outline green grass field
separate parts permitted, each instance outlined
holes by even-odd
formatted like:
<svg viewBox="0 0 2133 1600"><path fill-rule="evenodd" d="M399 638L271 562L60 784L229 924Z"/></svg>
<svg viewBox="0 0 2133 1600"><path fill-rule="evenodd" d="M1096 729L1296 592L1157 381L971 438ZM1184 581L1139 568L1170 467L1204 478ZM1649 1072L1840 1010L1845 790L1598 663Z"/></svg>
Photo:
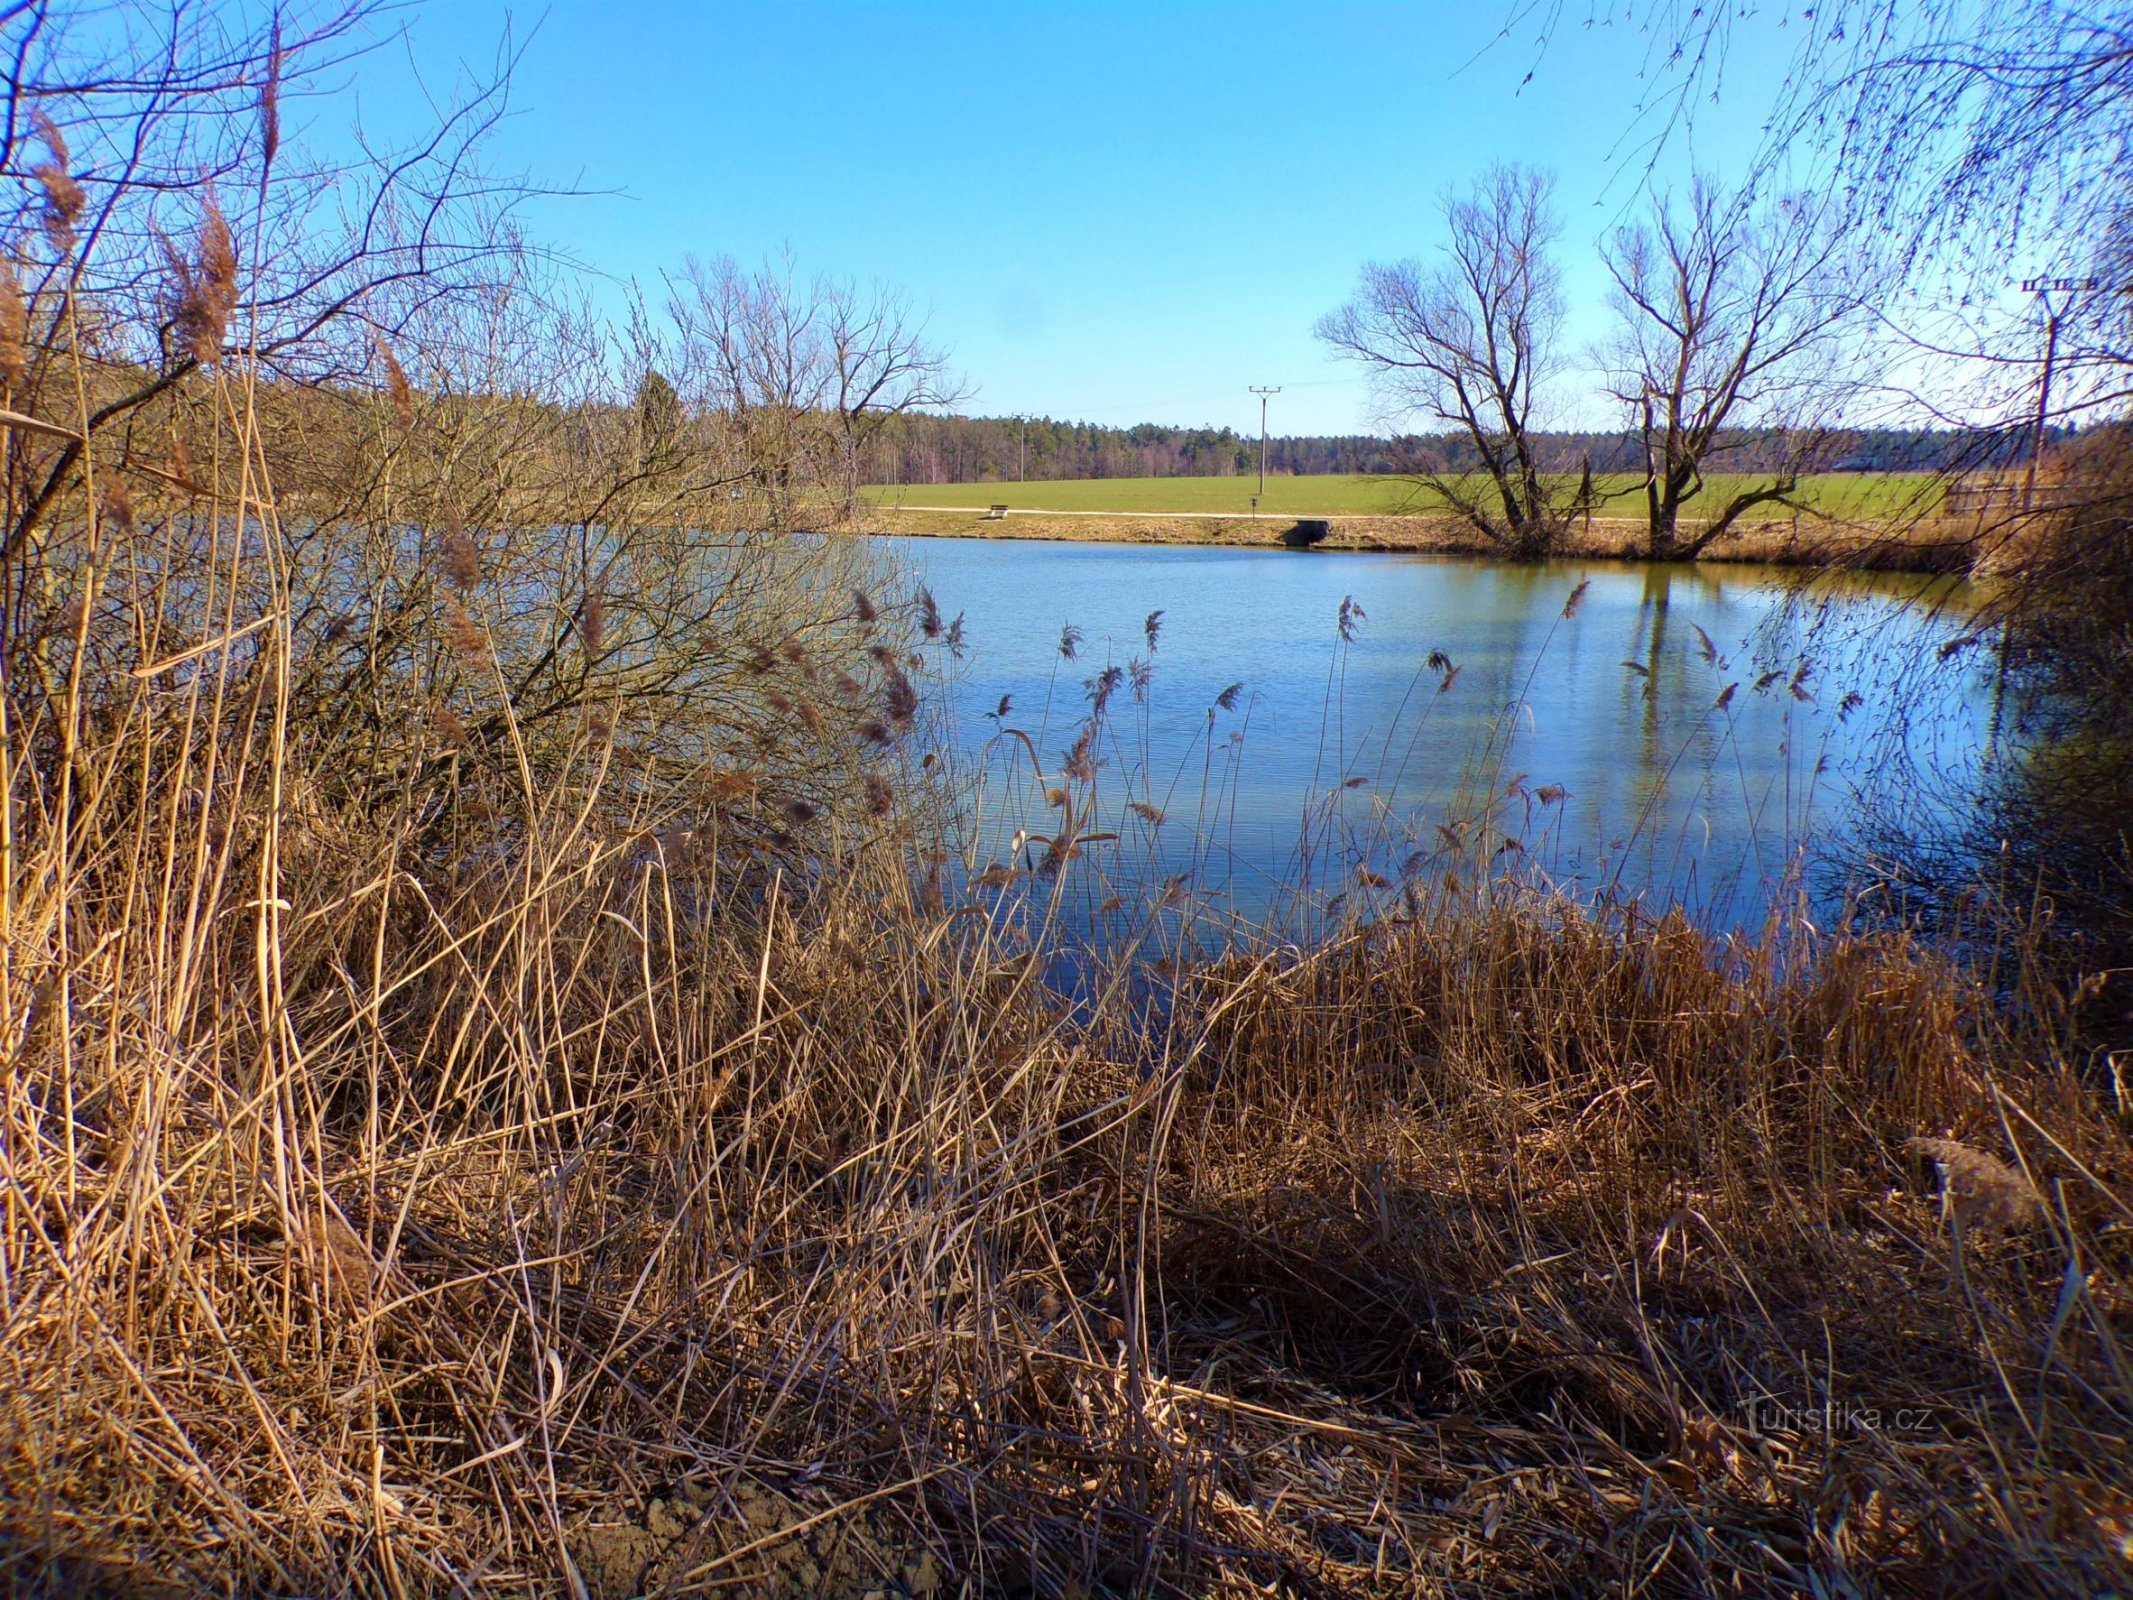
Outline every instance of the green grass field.
<svg viewBox="0 0 2133 1600"><path fill-rule="evenodd" d="M1256 477L1219 477L1137 478L873 487L866 492L877 506L981 508L1003 502L1015 510L1066 513L1249 515ZM1403 479L1364 475L1270 477L1259 510L1266 515L1335 517L1429 512L1437 506ZM1843 517L1916 514L1939 499L1939 488L1924 474L1830 474L1811 480L1804 498L1818 509ZM1611 497L1599 510L1601 516L1639 517L1643 506L1637 478L1621 475L1599 478L1600 489ZM1714 476L1702 494L1685 508L1691 518L1722 504L1734 480ZM1788 516L1783 507L1761 509L1764 516Z"/></svg>

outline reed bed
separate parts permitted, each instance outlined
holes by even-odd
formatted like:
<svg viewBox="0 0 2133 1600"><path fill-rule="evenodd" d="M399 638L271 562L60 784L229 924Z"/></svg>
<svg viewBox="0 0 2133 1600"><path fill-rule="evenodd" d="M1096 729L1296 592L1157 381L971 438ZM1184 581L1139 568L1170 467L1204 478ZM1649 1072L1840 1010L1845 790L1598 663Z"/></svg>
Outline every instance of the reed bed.
<svg viewBox="0 0 2133 1600"><path fill-rule="evenodd" d="M446 405L403 350L355 425L310 441L241 327L246 225L209 212L176 274L184 359L115 440L97 418L137 376L81 342L71 179L53 138L30 356L0 349L11 409L0 840L0 1580L26 1594L903 1595L2103 1592L2133 1582L2132 1169L2124 1061L2078 1053L2066 992L2025 959L1987 985L1916 940L1778 915L1758 939L1713 940L1687 920L1515 891L1346 908L1299 941L1247 929L1165 944L1166 885L1111 908L1149 938L1081 946L1058 913L1091 865L1069 820L1005 901L958 871L926 701L961 637L925 598L891 607L881 575L847 545L688 532L699 462L649 451L627 408ZM1061 814L1093 815L1094 762L1067 776ZM531 488L502 476L528 458L554 470Z"/></svg>
<svg viewBox="0 0 2133 1600"><path fill-rule="evenodd" d="M300 671L265 582L267 649L218 648L181 684L127 674L81 702L64 763L35 761L39 729L11 728L0 1493L14 1588L97 1593L1421 1593L1615 1589L1651 1593L2098 1592L2126 1579L2128 1160L2123 1082L2069 1057L2041 972L2010 1001L1906 938L1775 924L1762 940L1714 942L1686 921L1514 893L1337 924L1304 945L1246 937L1156 972L1129 950L1091 956L1072 1001L1043 981L1068 942L1059 922L960 897L930 864L920 747L899 748L896 816L834 802L782 844L749 824L753 792L661 789L604 726L557 754L507 735L489 778L448 791L451 823L363 803L274 711ZM266 504L243 519L272 560Z"/></svg>

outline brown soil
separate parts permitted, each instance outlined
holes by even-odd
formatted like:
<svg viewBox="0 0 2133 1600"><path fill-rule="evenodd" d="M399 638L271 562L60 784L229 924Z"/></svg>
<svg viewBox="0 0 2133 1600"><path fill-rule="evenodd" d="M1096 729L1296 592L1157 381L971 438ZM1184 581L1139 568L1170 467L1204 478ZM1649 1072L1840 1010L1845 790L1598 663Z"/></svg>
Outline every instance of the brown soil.
<svg viewBox="0 0 2133 1600"><path fill-rule="evenodd" d="M930 1600L942 1587L941 1569L931 1553L909 1550L910 1538L860 1507L836 1506L826 1494L810 1505L805 1488L792 1496L746 1481L730 1484L705 1476L687 1478L650 1497L620 1497L595 1510L569 1531L566 1541L590 1600L628 1600L678 1587L702 1587L769 1600Z"/></svg>

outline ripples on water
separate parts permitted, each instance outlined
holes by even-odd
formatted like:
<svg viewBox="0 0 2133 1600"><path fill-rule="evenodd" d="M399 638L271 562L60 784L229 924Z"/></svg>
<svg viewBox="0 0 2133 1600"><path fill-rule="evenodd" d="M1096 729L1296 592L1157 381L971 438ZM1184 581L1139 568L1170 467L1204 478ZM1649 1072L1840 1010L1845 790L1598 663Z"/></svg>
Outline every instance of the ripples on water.
<svg viewBox="0 0 2133 1600"><path fill-rule="evenodd" d="M1924 670L1962 626L1963 586L1901 574L1843 574L1800 592L1794 572L1736 565L1508 564L1460 558L1007 541L900 540L896 552L949 616L965 614L969 645L951 688L954 740L968 811L965 865L995 880L1042 863L1070 793L1076 831L1119 836L1087 844L1065 877L1064 906L1076 920L1128 914L1154 890L1209 915L1294 926L1326 913L1396 902L1408 882L1466 894L1475 880L1513 869L1573 891L1682 905L1710 929L1751 926L1857 829L1863 798L1898 772L1919 797L1972 791L1990 723L1989 680L1975 668ZM1068 754L1089 719L1094 681L1111 666L1121 671L1094 744L1094 786L1067 781ZM1820 903L1839 899L1843 885L1822 874ZM1082 639L1071 661L1059 649L1066 626ZM1350 639L1337 626L1344 600L1352 604ZM1163 613L1152 651L1145 623Z"/></svg>

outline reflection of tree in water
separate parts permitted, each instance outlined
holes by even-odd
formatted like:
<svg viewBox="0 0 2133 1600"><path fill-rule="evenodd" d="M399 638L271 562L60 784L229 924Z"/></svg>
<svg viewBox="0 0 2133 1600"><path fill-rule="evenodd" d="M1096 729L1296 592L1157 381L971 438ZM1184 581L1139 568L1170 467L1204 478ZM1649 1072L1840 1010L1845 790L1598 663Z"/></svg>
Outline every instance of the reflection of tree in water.
<svg viewBox="0 0 2133 1600"><path fill-rule="evenodd" d="M1623 726L1634 730L1635 744L1623 751L1631 781L1623 820L1634 825L1623 845L1648 878L1675 883L1685 903L1714 928L1760 912L1780 885L1794 853L1825 825L1809 804L1831 729L1800 722L1816 709L1803 687L1810 656L1802 648L1817 611L1802 613L1789 598L1770 607L1770 571L1672 564L1647 564L1622 666ZM1744 604L1762 615L1745 639L1713 637ZM1877 585L1859 595L1880 610Z"/></svg>

